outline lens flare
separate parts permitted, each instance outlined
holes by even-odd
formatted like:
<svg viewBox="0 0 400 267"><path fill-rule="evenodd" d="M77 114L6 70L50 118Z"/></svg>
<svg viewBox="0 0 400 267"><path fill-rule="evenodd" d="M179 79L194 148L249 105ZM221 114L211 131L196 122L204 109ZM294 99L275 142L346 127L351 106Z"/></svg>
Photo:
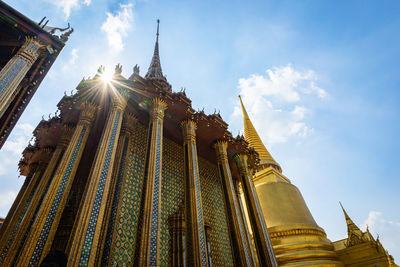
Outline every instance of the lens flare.
<svg viewBox="0 0 400 267"><path fill-rule="evenodd" d="M113 74L112 73L108 71L103 71L105 72L101 74L101 78L104 82L108 83L112 81Z"/></svg>

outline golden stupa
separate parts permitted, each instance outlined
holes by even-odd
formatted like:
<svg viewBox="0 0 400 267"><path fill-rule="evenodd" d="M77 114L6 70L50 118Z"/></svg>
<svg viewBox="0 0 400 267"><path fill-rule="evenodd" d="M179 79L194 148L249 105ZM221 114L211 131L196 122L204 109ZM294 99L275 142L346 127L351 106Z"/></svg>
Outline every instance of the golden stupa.
<svg viewBox="0 0 400 267"><path fill-rule="evenodd" d="M253 178L256 189L272 243L276 256L277 261L279 266L344 266L339 260L333 245L322 228L318 226L308 208L298 188L292 184L290 180L282 174L282 170L280 166L273 158L264 145L260 138L251 121L239 96L243 114L244 126L244 136L250 147L252 147L258 152L260 159L260 164Z"/></svg>

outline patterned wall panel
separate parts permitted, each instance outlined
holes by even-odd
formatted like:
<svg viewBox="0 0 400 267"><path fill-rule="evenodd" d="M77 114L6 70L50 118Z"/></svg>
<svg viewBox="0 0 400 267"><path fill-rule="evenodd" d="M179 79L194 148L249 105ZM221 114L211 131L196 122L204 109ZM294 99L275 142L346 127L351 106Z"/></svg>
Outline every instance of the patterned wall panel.
<svg viewBox="0 0 400 267"><path fill-rule="evenodd" d="M142 190L143 175L144 171L146 147L146 141L147 131L143 126L138 125L133 134L132 139L132 145L128 148L129 152L126 159L127 169L126 176L122 178L117 185L120 189L122 194L119 199L120 203L120 212L116 216L114 227L116 227L116 232L115 243L111 253L113 266L124 266L132 264L134 253L134 246L136 238L136 234L138 219L138 215L140 204L140 198ZM111 216L117 212L117 207L113 207Z"/></svg>
<svg viewBox="0 0 400 267"><path fill-rule="evenodd" d="M210 234L211 252L212 262L214 266L233 266L232 252L227 221L226 213L222 189L218 172L217 166L204 159L199 156L199 167L201 187L202 204L205 223L210 226Z"/></svg>
<svg viewBox="0 0 400 267"><path fill-rule="evenodd" d="M168 139L164 138L163 143L162 181L162 194L161 217L161 223L160 262L161 266L169 266L169 256L170 234L167 220L170 215L174 214L183 203L184 194L183 190L184 184L184 165L183 167L184 156L183 147Z"/></svg>

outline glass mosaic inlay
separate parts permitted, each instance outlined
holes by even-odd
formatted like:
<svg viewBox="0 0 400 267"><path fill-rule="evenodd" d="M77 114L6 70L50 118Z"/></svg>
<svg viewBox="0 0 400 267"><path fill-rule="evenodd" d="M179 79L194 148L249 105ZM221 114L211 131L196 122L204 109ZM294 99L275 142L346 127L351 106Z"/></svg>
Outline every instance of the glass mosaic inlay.
<svg viewBox="0 0 400 267"><path fill-rule="evenodd" d="M119 198L119 211L115 210L116 214L115 224L114 222L115 231L114 244L111 248L110 256L112 261L111 266L130 266L133 264L134 252L139 215L140 201L142 189L143 181L145 158L146 151L147 135L146 129L140 125L136 126L131 138L131 145L129 146L126 161L127 166L126 175L122 179L117 181L122 185L116 185L121 187L121 195Z"/></svg>
<svg viewBox="0 0 400 267"><path fill-rule="evenodd" d="M172 141L164 137L163 142L162 173L162 186L161 190L162 198L161 211L160 234L160 266L170 266L169 257L171 237L168 222L169 217L177 212L183 206L184 193L183 189L184 185L184 165L183 167L184 158L183 147Z"/></svg>
<svg viewBox="0 0 400 267"><path fill-rule="evenodd" d="M9 71L5 76L0 82L0 96L8 86L14 79L21 70L26 64L29 64L26 61L19 56L16 57L18 57L16 60L16 61Z"/></svg>
<svg viewBox="0 0 400 267"><path fill-rule="evenodd" d="M221 182L219 175L217 166L211 163L202 157L198 157L198 162L200 178L203 214L204 220L210 227L209 238L211 245L211 253L212 261L214 266L234 266L230 237L228 227L227 218Z"/></svg>
<svg viewBox="0 0 400 267"><path fill-rule="evenodd" d="M117 212L119 197L120 194L123 175L126 160L126 156L129 142L127 137L124 137L124 144L120 161L114 195L111 208L110 217L108 225L105 243L103 252L102 261L102 265L107 265L109 258L110 251L114 226L115 221Z"/></svg>
<svg viewBox="0 0 400 267"><path fill-rule="evenodd" d="M202 212L201 201L200 192L201 194L200 187L200 181L198 173L197 156L196 147L194 143L192 143L192 147L194 175L195 183L196 196L197 218L199 226L200 248L202 266L207 266L206 247L205 243L204 226L203 216Z"/></svg>
<svg viewBox="0 0 400 267"><path fill-rule="evenodd" d="M77 142L67 166L66 170L63 176L55 197L53 201L48 215L47 215L45 223L35 247L34 251L29 263L30 266L37 266L39 262L41 255L53 222L66 187L70 177L71 172L74 166L76 158L80 149L82 142L84 136L87 130L86 125L82 129Z"/></svg>
<svg viewBox="0 0 400 267"><path fill-rule="evenodd" d="M86 233L85 239L82 250L79 265L82 266L87 266L88 264L91 249L96 227L98 219L98 216L103 196L106 181L110 167L110 163L113 150L115 142L115 138L120 120L120 113L121 112L117 111L114 121L110 139L106 153L96 193L93 207L92 209L88 227Z"/></svg>
<svg viewBox="0 0 400 267"><path fill-rule="evenodd" d="M160 121L157 121L156 149L155 162L153 193L153 206L151 219L150 242L150 266L157 266L157 245L158 247L157 240L158 234L159 218L158 214L159 210L159 201L161 196L159 194L161 170L161 163L160 159L161 155L161 136L162 126Z"/></svg>

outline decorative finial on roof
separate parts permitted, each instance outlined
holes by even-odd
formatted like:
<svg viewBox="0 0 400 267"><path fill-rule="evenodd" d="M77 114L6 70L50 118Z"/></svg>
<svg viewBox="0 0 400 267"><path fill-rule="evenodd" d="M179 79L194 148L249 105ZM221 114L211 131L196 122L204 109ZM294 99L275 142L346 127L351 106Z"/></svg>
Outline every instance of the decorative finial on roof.
<svg viewBox="0 0 400 267"><path fill-rule="evenodd" d="M156 39L157 37L157 41L158 43L159 31L159 25L160 21L161 20L157 19L157 32L156 37L157 35Z"/></svg>
<svg viewBox="0 0 400 267"><path fill-rule="evenodd" d="M166 79L163 74L160 62L159 51L158 38L159 40L159 24L160 20L158 18L157 23L157 30L155 47L153 57L147 73L145 76L145 78L150 79L158 79L166 81Z"/></svg>
<svg viewBox="0 0 400 267"><path fill-rule="evenodd" d="M115 75L121 75L122 71L122 65L121 65L118 63L115 68L114 76Z"/></svg>

